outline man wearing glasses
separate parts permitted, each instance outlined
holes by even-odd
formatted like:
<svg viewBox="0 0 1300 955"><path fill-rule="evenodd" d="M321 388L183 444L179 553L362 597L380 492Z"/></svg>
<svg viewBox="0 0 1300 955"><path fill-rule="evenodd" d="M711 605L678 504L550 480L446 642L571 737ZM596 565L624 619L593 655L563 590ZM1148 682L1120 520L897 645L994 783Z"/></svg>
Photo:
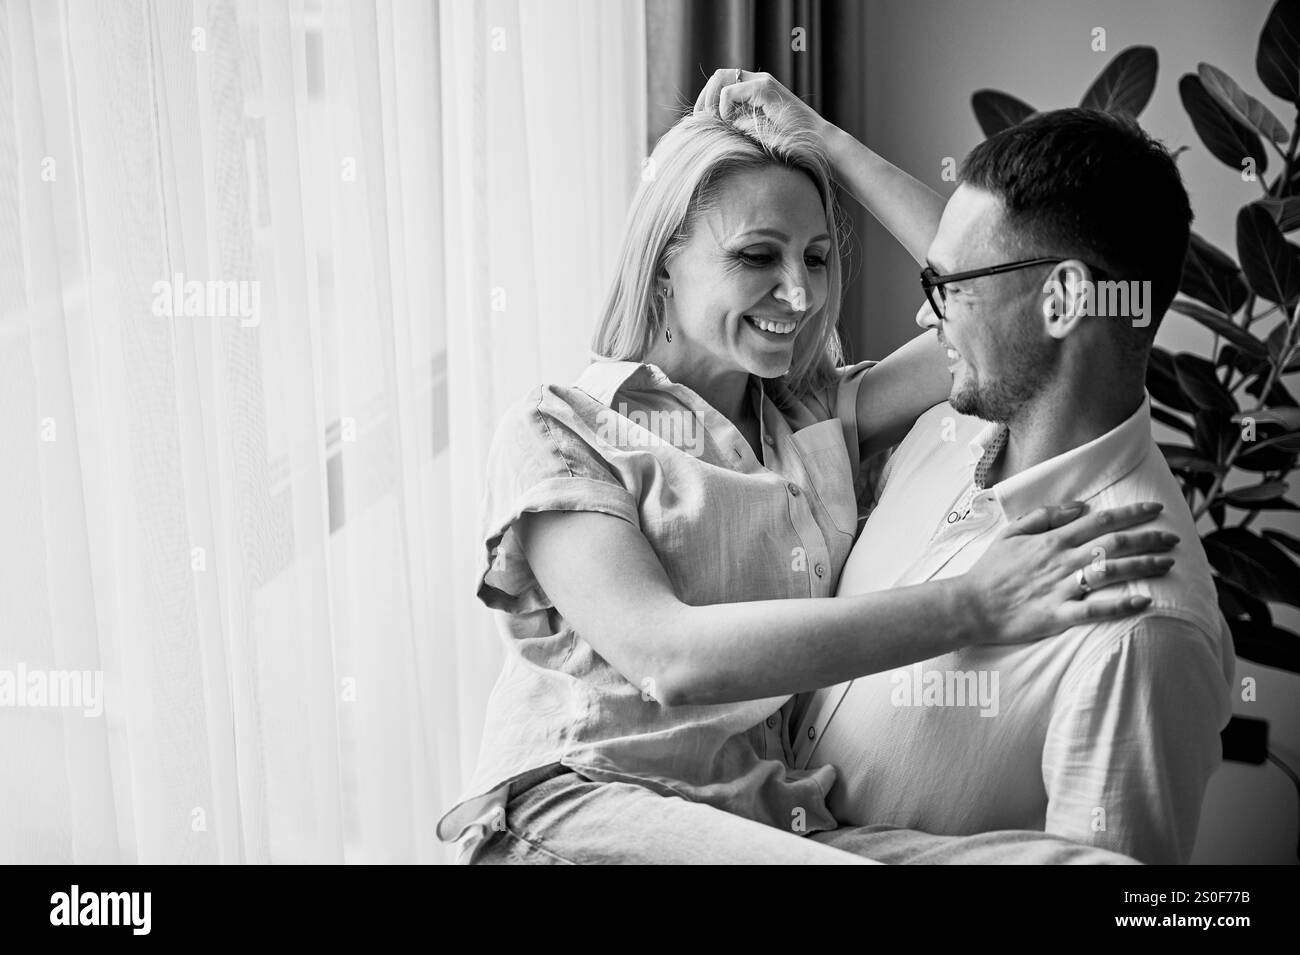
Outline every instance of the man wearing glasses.
<svg viewBox="0 0 1300 955"><path fill-rule="evenodd" d="M922 416L888 462L879 499L842 573L839 594L864 593L958 574L970 568L1006 524L1041 504L1080 499L1094 509L1147 500L1165 504L1159 522L1181 539L1172 571L1128 586L1153 598L1151 609L1138 617L1077 627L1053 641L1014 647L977 647L820 691L809 699L794 741L796 769L833 763L840 776L828 803L842 825L882 825L947 834L1034 828L1157 863L1189 861L1206 783L1221 760L1219 732L1230 718L1231 642L1191 514L1152 436L1144 370L1155 329L1177 290L1192 214L1172 157L1134 123L1086 110L1062 110L1039 115L982 143L967 157L920 276L928 302L917 319L949 351L951 398ZM1084 594L1106 574L1106 555L1100 552L1074 583Z"/></svg>

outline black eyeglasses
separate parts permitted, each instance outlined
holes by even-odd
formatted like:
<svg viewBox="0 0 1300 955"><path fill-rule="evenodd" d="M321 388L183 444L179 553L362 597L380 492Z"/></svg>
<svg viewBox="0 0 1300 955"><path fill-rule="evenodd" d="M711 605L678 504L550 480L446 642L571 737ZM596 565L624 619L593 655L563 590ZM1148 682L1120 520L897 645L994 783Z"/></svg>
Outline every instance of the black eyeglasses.
<svg viewBox="0 0 1300 955"><path fill-rule="evenodd" d="M1058 257L1045 257L1008 263L980 269L946 275L941 275L929 265L920 272L920 280L928 301L936 315L943 321L945 317L946 296L943 287L950 283L1018 270L1038 265L1054 264L1064 260Z"/></svg>

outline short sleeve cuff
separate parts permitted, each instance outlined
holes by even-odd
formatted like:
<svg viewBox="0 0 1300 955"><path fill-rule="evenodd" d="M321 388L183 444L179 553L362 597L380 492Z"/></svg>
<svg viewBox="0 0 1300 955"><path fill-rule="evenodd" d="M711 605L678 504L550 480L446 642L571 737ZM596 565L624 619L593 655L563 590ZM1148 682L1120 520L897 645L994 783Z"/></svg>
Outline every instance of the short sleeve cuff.
<svg viewBox="0 0 1300 955"><path fill-rule="evenodd" d="M537 582L521 550L515 528L516 523L523 514L553 511L583 511L607 514L625 520L639 528L639 518L635 500L627 489L612 483L584 477L554 477L534 485L513 502L512 511L486 524L485 547L486 566L482 566L478 579L477 596L487 607L512 613L525 613L549 608L551 604Z"/></svg>

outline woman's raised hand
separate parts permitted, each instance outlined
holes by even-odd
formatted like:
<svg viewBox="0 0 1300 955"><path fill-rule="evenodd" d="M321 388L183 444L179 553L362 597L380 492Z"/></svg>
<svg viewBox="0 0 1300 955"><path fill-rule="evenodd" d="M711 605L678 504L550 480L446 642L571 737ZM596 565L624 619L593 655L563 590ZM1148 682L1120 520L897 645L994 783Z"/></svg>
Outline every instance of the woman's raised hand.
<svg viewBox="0 0 1300 955"><path fill-rule="evenodd" d="M1129 530L1155 518L1163 507L1157 503L1134 504L1084 515L1085 505L1079 504L1039 508L1006 527L974 567L964 575L980 632L974 643L1018 644L1056 634L1077 625L1128 616L1150 605L1150 597L1125 595L1113 585L1166 574L1175 561L1166 554L1180 539L1174 534L1153 530Z"/></svg>
<svg viewBox="0 0 1300 955"><path fill-rule="evenodd" d="M731 68L715 71L699 95L694 108L695 113L715 112L727 119L737 105L761 106L765 114L774 120L783 114L808 130L818 141L838 180L902 245L922 266L944 211L945 199L933 190L878 155L846 131L824 118L770 75Z"/></svg>
<svg viewBox="0 0 1300 955"><path fill-rule="evenodd" d="M760 107L770 118L781 114L792 116L806 125L821 139L832 126L815 111L768 73L729 68L716 70L710 78L696 100L694 112L716 112L725 118L735 107L745 105Z"/></svg>

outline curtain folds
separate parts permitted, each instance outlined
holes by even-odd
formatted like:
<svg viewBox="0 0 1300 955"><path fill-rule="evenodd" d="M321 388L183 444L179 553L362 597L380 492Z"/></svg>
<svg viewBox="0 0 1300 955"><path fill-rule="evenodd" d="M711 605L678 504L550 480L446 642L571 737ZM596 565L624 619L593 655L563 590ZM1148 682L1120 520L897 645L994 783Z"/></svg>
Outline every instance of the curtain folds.
<svg viewBox="0 0 1300 955"><path fill-rule="evenodd" d="M484 703L500 661L491 616L473 599L480 479L494 423L533 382L571 380L582 367L645 144L644 14L640 3L419 0L120 0L111 4L9 0L0 5L0 553L0 672L102 674L102 716L67 706L13 704L0 711L0 862L424 862L450 859L432 832L475 760Z"/></svg>

